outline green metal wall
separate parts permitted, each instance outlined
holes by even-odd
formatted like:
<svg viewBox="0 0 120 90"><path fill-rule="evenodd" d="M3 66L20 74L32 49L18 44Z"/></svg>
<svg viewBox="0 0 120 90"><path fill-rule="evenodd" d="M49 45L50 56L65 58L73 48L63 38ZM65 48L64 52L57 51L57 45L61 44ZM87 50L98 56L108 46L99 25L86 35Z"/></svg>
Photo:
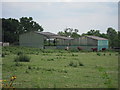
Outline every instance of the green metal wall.
<svg viewBox="0 0 120 90"><path fill-rule="evenodd" d="M35 33L36 32L28 32L30 33L26 33L19 36L19 42L20 46L28 46L38 48L43 48L44 44L44 38L43 40L44 36L43 35Z"/></svg>
<svg viewBox="0 0 120 90"><path fill-rule="evenodd" d="M108 49L108 40L98 40L98 50L102 50L102 48L104 48Z"/></svg>

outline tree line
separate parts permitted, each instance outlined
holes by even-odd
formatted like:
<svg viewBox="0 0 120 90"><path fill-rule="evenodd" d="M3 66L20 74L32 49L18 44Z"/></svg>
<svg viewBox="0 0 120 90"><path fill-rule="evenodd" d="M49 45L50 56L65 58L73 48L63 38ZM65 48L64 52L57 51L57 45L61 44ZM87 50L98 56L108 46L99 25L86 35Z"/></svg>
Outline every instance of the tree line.
<svg viewBox="0 0 120 90"><path fill-rule="evenodd" d="M19 42L19 35L27 32L34 31L44 31L43 27L36 22L34 21L32 17L22 17L18 19L10 18L6 19L4 18L0 18L1 21L2 19L2 36L3 42L9 42L11 44L18 44ZM120 47L120 31L117 31L111 27L109 27L106 31L106 33L101 33L100 30L90 30L86 33L78 34L79 30L77 29L70 28L66 28L62 31L60 31L59 30L58 35L69 37L77 38L81 36L90 35L97 36L101 37L106 38L109 40L109 46L112 47Z"/></svg>
<svg viewBox="0 0 120 90"><path fill-rule="evenodd" d="M8 42L12 44L18 44L19 40L19 35L30 31L43 31L42 25L41 27L37 22L33 21L33 18L31 17L21 17L23 18L19 18L19 20L12 18L5 19L5 18L0 19L2 20L2 36L3 42Z"/></svg>
<svg viewBox="0 0 120 90"><path fill-rule="evenodd" d="M77 29L69 28L65 28L64 31L59 31L58 34L63 36L74 37L72 38L77 38L81 36L92 35L93 36L97 36L108 39L109 41L109 46L112 48L116 47L120 47L120 31L117 32L116 30L111 27L109 27L106 31L106 33L100 33L100 30L90 30L86 33L82 33L81 35L77 33L80 31Z"/></svg>

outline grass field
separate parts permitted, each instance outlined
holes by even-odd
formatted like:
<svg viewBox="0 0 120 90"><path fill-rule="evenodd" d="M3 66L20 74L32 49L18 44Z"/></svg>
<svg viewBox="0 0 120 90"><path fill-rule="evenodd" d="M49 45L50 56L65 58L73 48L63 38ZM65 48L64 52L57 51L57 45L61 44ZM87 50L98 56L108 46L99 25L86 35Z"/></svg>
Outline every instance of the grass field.
<svg viewBox="0 0 120 90"><path fill-rule="evenodd" d="M4 80L8 80L11 76L15 75L17 78L13 84L14 87L19 88L117 88L118 86L118 53L116 52L81 52L58 50L43 50L34 48L18 47L4 47L3 50L3 55L2 60L3 62L2 67L3 73L2 71L2 76ZM18 52L22 52L30 57L30 62L15 62L14 60L18 53Z"/></svg>

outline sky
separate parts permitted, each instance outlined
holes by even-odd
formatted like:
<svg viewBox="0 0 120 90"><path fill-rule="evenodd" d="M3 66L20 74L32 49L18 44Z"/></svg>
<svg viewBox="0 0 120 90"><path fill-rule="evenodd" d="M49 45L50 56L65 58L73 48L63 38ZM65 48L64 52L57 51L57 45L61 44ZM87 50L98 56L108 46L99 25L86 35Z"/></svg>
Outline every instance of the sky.
<svg viewBox="0 0 120 90"><path fill-rule="evenodd" d="M22 17L33 17L33 20L40 24L45 29L43 30L49 32L58 33L59 31L63 31L64 29L68 27L79 30L79 34L85 33L91 29L100 30L101 33L105 33L108 27L111 27L117 30L118 30L118 0L115 0L113 3L113 0L103 0L103 2L100 2L100 0L96 0L99 2L95 2L95 0L91 0L91 2L87 2L89 0L87 0L84 2L78 2L78 0L74 0L74 2L71 0L56 0L56 3L55 0L50 0L50 2L41 2L42 0L34 0L34 3L33 0L24 0L24 2L21 0L22 1L14 0L2 0L2 17L7 18L14 18L18 19ZM1 7L1 2L0 5ZM49 0L45 0L47 1Z"/></svg>

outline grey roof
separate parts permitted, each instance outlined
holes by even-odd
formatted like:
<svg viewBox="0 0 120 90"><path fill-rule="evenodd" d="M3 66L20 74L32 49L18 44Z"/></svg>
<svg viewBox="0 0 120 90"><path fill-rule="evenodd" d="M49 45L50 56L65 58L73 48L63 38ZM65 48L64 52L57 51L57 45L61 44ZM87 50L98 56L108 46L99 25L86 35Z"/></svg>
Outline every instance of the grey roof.
<svg viewBox="0 0 120 90"><path fill-rule="evenodd" d="M75 38L66 37L58 35L59 36L51 36L54 38L63 39L70 40Z"/></svg>
<svg viewBox="0 0 120 90"><path fill-rule="evenodd" d="M98 40L107 40L109 39L99 37L97 36L86 36L86 37Z"/></svg>
<svg viewBox="0 0 120 90"><path fill-rule="evenodd" d="M41 34L49 38L50 38L63 39L69 40L73 39L73 38L61 36L50 32L41 32L35 31L36 33Z"/></svg>
<svg viewBox="0 0 120 90"><path fill-rule="evenodd" d="M34 31L37 33L47 36L55 36L58 35L50 32L44 32Z"/></svg>

